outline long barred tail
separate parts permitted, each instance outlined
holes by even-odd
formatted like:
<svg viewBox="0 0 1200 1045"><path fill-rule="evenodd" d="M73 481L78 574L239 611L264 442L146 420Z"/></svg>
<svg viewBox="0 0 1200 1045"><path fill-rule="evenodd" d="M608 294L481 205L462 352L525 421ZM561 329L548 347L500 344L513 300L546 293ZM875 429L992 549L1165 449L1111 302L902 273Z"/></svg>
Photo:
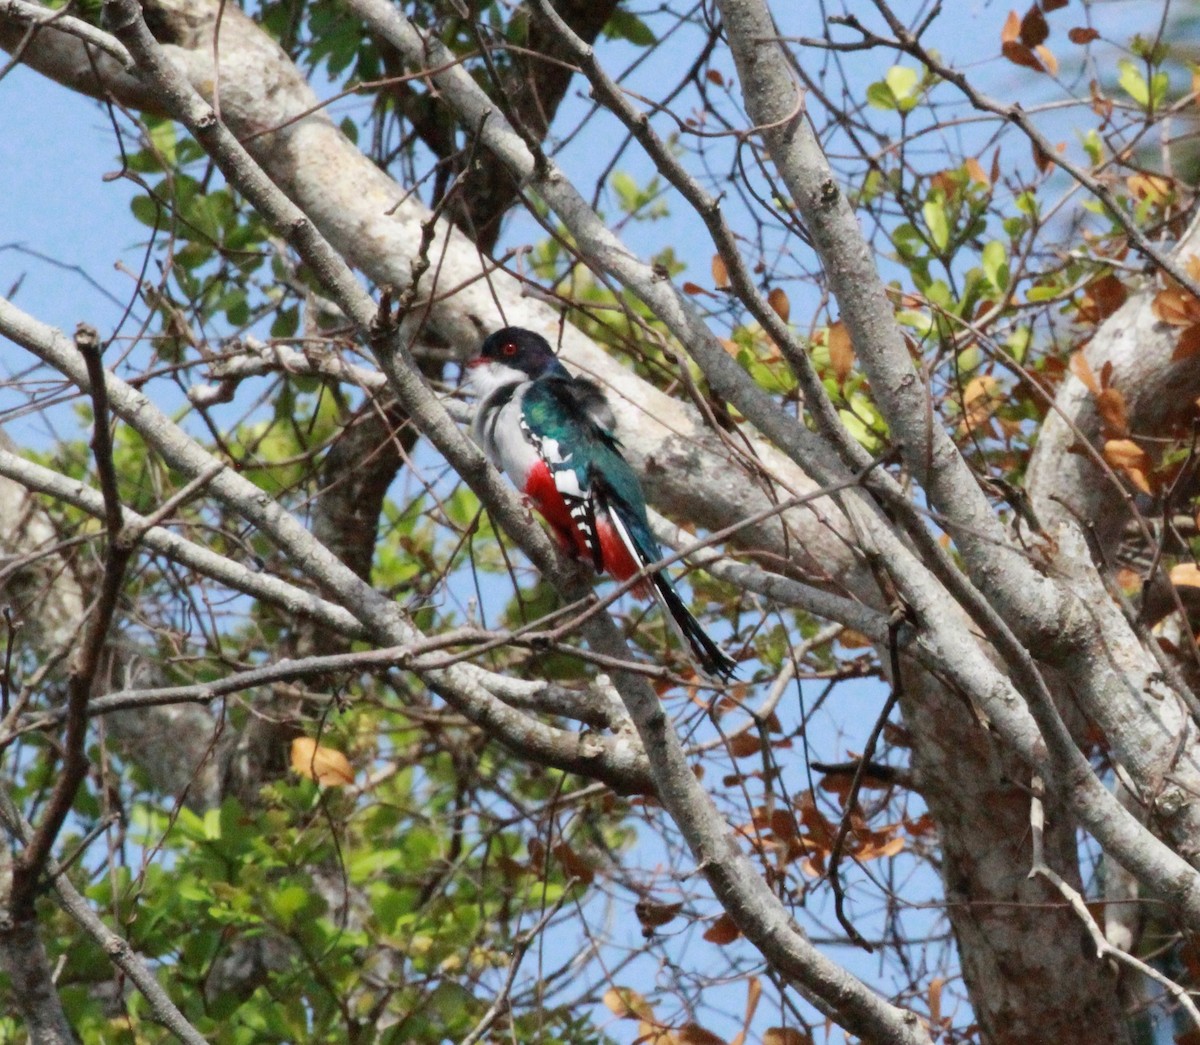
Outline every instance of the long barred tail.
<svg viewBox="0 0 1200 1045"><path fill-rule="evenodd" d="M685 604L665 571L659 570L651 575L651 583L656 596L680 640L690 651L694 661L703 674L710 678L728 681L735 674L736 664L704 630ZM648 531L640 541L632 531L634 524L624 517L619 505L607 503L604 508L617 534L635 561L642 567L650 565L658 559L658 548Z"/></svg>
<svg viewBox="0 0 1200 1045"><path fill-rule="evenodd" d="M681 640L688 646L697 665L706 676L728 682L735 674L736 664L705 631L684 603L677 590L662 570L653 575L652 581L655 592Z"/></svg>

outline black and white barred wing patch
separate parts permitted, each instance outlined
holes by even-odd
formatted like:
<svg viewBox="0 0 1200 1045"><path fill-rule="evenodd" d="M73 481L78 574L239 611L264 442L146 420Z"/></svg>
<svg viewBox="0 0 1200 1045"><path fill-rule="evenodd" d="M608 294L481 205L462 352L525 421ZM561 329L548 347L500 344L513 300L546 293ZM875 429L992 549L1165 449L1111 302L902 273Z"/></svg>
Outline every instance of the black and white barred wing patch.
<svg viewBox="0 0 1200 1045"><path fill-rule="evenodd" d="M593 490L581 482L570 453L564 451L558 441L551 437L541 435L533 430L522 415L521 428L524 435L548 469L560 496L577 531L580 535L597 573L603 572L602 552L597 527L596 503Z"/></svg>

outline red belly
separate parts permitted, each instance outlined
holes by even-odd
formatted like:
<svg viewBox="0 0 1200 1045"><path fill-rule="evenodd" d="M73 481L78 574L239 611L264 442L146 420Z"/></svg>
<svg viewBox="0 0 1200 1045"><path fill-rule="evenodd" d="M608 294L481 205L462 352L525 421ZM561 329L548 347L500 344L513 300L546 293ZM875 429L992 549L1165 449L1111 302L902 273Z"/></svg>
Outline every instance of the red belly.
<svg viewBox="0 0 1200 1045"><path fill-rule="evenodd" d="M546 464L540 460L527 475L524 492L550 525L563 548L570 554L587 562L592 558L584 534L574 522ZM620 582L626 580L639 571L639 566L608 519L600 517L596 524L600 547L600 559L605 570ZM634 591L641 596L649 595L648 585L643 581L634 586Z"/></svg>

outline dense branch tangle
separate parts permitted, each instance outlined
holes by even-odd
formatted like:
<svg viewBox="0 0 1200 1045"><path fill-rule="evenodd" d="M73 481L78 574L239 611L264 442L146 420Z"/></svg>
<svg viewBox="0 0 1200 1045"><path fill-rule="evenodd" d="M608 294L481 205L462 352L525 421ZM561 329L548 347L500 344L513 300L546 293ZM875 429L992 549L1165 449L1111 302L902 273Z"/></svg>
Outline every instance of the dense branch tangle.
<svg viewBox="0 0 1200 1045"><path fill-rule="evenodd" d="M909 29L879 4L884 26L839 51L836 32L789 53L764 3L738 0L655 16L662 42L626 10L537 0L515 14L354 1L331 22L322 6L267 5L262 19L289 52L357 74L379 102L352 144L270 36L233 6L111 1L104 31L9 0L0 40L74 88L180 121L194 142L156 123L125 171L149 191L138 215L169 238L151 246L132 311L154 331L156 354L114 337L102 381L61 334L11 304L0 305L0 331L77 394L108 393L116 418L115 471L81 483L65 447L37 463L0 449L0 475L39 495L25 516L49 520L50 535L17 549L22 570L61 562L69 582L109 593L94 619L120 612L121 644L92 629L59 640L86 653L64 704L54 707L55 655L4 676L22 683L0 736L16 806L4 817L37 874L20 871L9 909L24 926L51 847L81 875L121 864L123 839L109 827L107 862L89 844L108 822L87 801L124 802L134 791L111 767L145 767L146 728L174 737L181 766L153 766L166 814L138 802L146 871L112 890L114 918L171 864L198 926L216 909L251 940L209 954L204 976L180 987L183 1034L210 1035L206 1005L265 984L278 1014L297 996L348 1039L420 1038L435 991L467 984L453 1033L477 1038L503 1019L521 1041L596 1005L667 1041L718 1017L732 1035L827 1018L865 1040L921 1042L949 1027L990 1040L1120 1040L1123 1014L1109 968L1075 943L1097 926L1076 913L1087 890L1076 824L1193 930L1200 922L1195 851L1197 774L1186 655L1176 659L1111 592L1112 572L1079 534L1111 504L1146 506L1117 486L1138 471L1151 496L1168 478L1171 421L1142 406L1117 322L1101 329L1059 393L1054 367L1085 335L1049 312L1017 284L1072 309L1120 264L1120 246L1094 236L1086 259L1055 257L1053 207L1006 209L996 176L949 158L928 169L917 143L969 123L940 117L951 88L987 100L926 37L955 16L938 12ZM466 439L438 395L481 334L508 323L538 329L613 396L623 442L659 510L656 528L735 590L693 575L700 604L723 608L750 684L724 693L688 685L650 617L590 590ZM1131 158L1064 160L1063 202L1092 190L1143 254L1181 279L1172 322L1189 317L1187 251L1155 241L1146 208L1126 210L1108 171ZM901 876L930 854L941 869L950 920L971 1009L947 1016L954 966L911 957L943 928L909 911ZM645 257L633 220L653 214L658 191L637 186L651 168L672 187L672 218L695 226L679 256L718 254L712 288L675 285L675 256ZM795 928L823 931L829 866L839 866L838 916L881 948L897 978L869 986ZM673 926L717 913L715 960L751 997L744 1016L686 969ZM883 671L892 674L904 722L849 725L822 684ZM1166 387L1191 387L1195 362L1163 331L1159 284L1132 298ZM265 860L263 922L205 892L210 849L230 868ZM1058 397L1029 484L1045 533L1014 532L995 503L1021 476L1045 397ZM604 34L621 35L655 61L681 41L700 41L669 87L616 71ZM589 204L569 141L604 138L597 125L630 136L605 162L632 166ZM27 934L30 1027L63 1023L37 934ZM584 963L533 971L528 925L552 939L578 925ZM598 939L600 897L634 906L647 940ZM23 790L15 765L49 765L62 723L64 782L49 797ZM627 851L631 792L662 839L643 870ZM79 513L105 520L110 546L140 546L130 567L88 563L94 535ZM497 217L515 202L542 226L540 247L506 242ZM1063 512L1045 491L1084 458L1108 463L1099 481L1071 480ZM1049 823L1028 848L1029 785L1045 779ZM1010 353L1044 399L1001 381L988 356ZM605 990L640 981L652 960L668 984L650 1000ZM1061 186L1007 158L1014 195ZM385 872L367 871L362 849L392 837L405 825ZM178 377L194 412L176 419L154 392ZM102 716L92 768L81 758L85 703ZM895 48L937 76L878 73ZM374 304L351 265L402 304L398 317ZM1009 123L1049 153L1032 104ZM285 774L288 744L297 773L341 786L321 793ZM1153 562L1162 580L1181 548L1163 538ZM586 81L596 105L581 117L567 85ZM350 789L339 746L368 768ZM769 1025L758 1008L763 972L773 979ZM897 746L872 760L856 755L880 736ZM874 64L865 78L842 65L861 52ZM1178 619L1173 648L1191 646L1188 621ZM129 933L154 958L163 943Z"/></svg>

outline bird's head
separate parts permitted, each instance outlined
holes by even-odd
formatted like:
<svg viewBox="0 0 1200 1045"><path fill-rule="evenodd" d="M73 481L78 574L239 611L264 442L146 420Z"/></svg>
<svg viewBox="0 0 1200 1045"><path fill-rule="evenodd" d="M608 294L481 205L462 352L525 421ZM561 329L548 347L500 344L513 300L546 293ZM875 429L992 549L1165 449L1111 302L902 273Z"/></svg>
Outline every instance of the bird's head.
<svg viewBox="0 0 1200 1045"><path fill-rule="evenodd" d="M483 370L494 380L502 377L503 382L535 379L548 374L568 376L546 339L535 333L520 327L506 327L491 334L483 343L480 355L469 361L473 382L477 384Z"/></svg>

